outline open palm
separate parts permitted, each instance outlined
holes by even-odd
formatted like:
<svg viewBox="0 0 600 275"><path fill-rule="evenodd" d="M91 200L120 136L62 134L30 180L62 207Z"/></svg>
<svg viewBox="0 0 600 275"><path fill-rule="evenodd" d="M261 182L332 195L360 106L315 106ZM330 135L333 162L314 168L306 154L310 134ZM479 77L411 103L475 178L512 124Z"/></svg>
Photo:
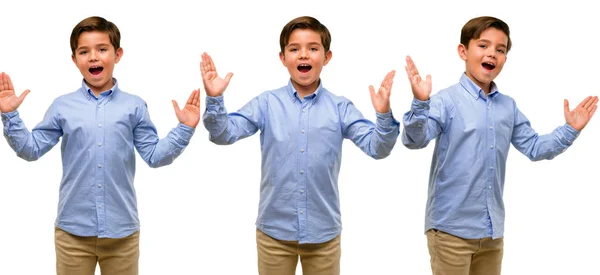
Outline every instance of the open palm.
<svg viewBox="0 0 600 275"><path fill-rule="evenodd" d="M380 88L376 94L374 88L371 84L369 87L372 103L375 109L379 113L388 113L390 110L390 100L391 90L393 82L393 79L395 75L395 70L389 72L386 76L382 82Z"/></svg>
<svg viewBox="0 0 600 275"><path fill-rule="evenodd" d="M427 75L424 81L419 74L418 70L412 59L407 55L406 60L407 65L405 67L409 81L410 83L414 98L419 100L424 101L428 100L432 89L432 85L431 76Z"/></svg>
<svg viewBox="0 0 600 275"><path fill-rule="evenodd" d="M191 94L183 109L180 109L176 101L174 100L172 101L175 112L178 119L181 123L192 128L196 128L199 122L200 118L200 99L199 95L200 93L199 89L195 89Z"/></svg>
<svg viewBox="0 0 600 275"><path fill-rule="evenodd" d="M2 72L0 76L0 112L4 113L8 113L16 110L20 106L27 95L31 91L25 90L18 98L16 95L10 78L8 74Z"/></svg>
<svg viewBox="0 0 600 275"><path fill-rule="evenodd" d="M568 100L564 99L564 114L566 122L572 127L577 130L580 131L585 127L590 120L594 114L597 108L598 98L597 96L589 96L581 102L577 107L570 111Z"/></svg>
<svg viewBox="0 0 600 275"><path fill-rule="evenodd" d="M207 53L203 53L202 60L200 64L202 77L204 88L208 96L214 97L221 96L227 87L233 74L229 72L224 79L219 77L214 64L211 57Z"/></svg>

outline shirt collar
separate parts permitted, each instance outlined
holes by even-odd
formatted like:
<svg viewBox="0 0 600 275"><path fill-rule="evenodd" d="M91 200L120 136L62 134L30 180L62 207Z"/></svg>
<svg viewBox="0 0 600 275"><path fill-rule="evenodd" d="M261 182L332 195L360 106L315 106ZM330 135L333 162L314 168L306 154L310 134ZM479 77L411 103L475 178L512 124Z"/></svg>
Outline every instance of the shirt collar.
<svg viewBox="0 0 600 275"><path fill-rule="evenodd" d="M106 91L104 91L100 93L100 97L107 97L108 100L110 100L117 95L120 91L118 87L118 82L116 78L112 78L114 84L112 88ZM95 95L91 89L84 80L82 80L82 84L81 91L85 97L89 100L93 99L98 99Z"/></svg>
<svg viewBox="0 0 600 275"><path fill-rule="evenodd" d="M291 98L294 103L296 100L300 101L300 98L297 91L294 87L292 83L292 82L291 78L288 82L287 89L286 89L288 94ZM311 99L314 101L316 101L319 95L321 90L323 89L322 82L320 79L319 85L315 91L311 94L304 97L306 99Z"/></svg>
<svg viewBox="0 0 600 275"><path fill-rule="evenodd" d="M486 98L484 93L482 89L469 78L466 74L467 73L463 73L460 79L460 83L467 92L475 99L479 98L480 96L483 100L484 99ZM499 92L496 84L492 80L490 91L488 97L495 97L498 93Z"/></svg>

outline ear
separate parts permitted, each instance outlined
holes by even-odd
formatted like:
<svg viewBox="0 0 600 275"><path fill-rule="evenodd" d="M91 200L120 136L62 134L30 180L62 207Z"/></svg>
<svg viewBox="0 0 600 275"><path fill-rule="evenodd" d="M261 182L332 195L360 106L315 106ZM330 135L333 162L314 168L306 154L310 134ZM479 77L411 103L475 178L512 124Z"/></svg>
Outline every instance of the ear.
<svg viewBox="0 0 600 275"><path fill-rule="evenodd" d="M72 54L72 61L76 64L77 63L76 60L75 54Z"/></svg>
<svg viewBox="0 0 600 275"><path fill-rule="evenodd" d="M123 49L121 48L120 48L116 50L116 55L115 64L119 62L121 57L122 57L123 53Z"/></svg>
<svg viewBox="0 0 600 275"><path fill-rule="evenodd" d="M279 55L279 57L283 65L286 66L285 61L285 56L283 52L280 52Z"/></svg>
<svg viewBox="0 0 600 275"><path fill-rule="evenodd" d="M324 65L327 65L330 60L331 60L332 56L332 52L330 49L325 55Z"/></svg>
<svg viewBox="0 0 600 275"><path fill-rule="evenodd" d="M458 53L460 57L463 61L466 61L467 59L467 49L463 44L459 44L458 47Z"/></svg>

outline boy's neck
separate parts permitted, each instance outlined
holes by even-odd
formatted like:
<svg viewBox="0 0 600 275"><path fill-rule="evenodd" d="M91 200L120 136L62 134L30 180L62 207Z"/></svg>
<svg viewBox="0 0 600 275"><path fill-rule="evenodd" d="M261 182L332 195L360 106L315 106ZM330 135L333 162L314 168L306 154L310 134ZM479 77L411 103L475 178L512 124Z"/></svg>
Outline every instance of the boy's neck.
<svg viewBox="0 0 600 275"><path fill-rule="evenodd" d="M314 93L318 88L320 84L320 79L315 83L314 83L309 86L305 87L306 86L301 86L297 83L292 80L292 82L293 86L297 93L300 98L300 99L304 99L305 96L308 96Z"/></svg>

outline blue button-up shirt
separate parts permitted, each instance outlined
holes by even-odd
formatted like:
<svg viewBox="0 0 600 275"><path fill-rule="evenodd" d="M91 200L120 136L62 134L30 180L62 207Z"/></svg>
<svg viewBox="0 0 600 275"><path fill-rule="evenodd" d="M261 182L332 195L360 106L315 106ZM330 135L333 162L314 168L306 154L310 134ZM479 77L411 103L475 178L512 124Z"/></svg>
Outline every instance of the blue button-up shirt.
<svg viewBox="0 0 600 275"><path fill-rule="evenodd" d="M506 162L510 144L533 161L553 158L567 149L580 133L567 124L557 128L550 134L540 136L532 129L528 120L518 109L514 100L498 91L497 87L494 83L487 98L483 91L463 73L459 83L449 87L432 96L429 101L413 100L411 110L404 115L404 130L402 136L403 145L411 149L425 148L431 139L436 139L430 174L428 197L426 209L425 231L434 228L467 239L476 239L488 237L498 238L503 236L505 214L503 196Z"/></svg>
<svg viewBox="0 0 600 275"><path fill-rule="evenodd" d="M4 130L4 135L12 149L22 158L28 161L36 160L46 153L62 138L61 148L63 173L59 193L58 211L55 225L72 234L80 236L97 236L103 238L120 238L130 235L139 229L136 196L134 187L135 161L134 146L145 161L153 168L169 164L181 153L189 142L194 132L193 128L180 124L170 132L166 138L159 140L155 127L151 121L146 104L140 97L121 91L116 83L110 91L102 92L97 99L84 81L82 87L76 91L59 97L52 104L46 113L44 119L30 133L16 111L1 114Z"/></svg>
<svg viewBox="0 0 600 275"><path fill-rule="evenodd" d="M287 86L260 94L236 112L228 114L224 106L223 97L207 97L203 123L210 133L210 140L217 144L232 144L238 140L252 135L260 130L260 139L262 158L259 211L256 225L259 230L278 240L299 241L299 243L321 243L331 240L342 231L339 200L338 179L341 162L343 138L351 139L363 152L376 159L384 158L389 155L399 134L399 122L394 119L391 112L384 114L377 114L377 125L364 118L360 111L346 98L334 95L320 85L314 93L301 99L289 81Z"/></svg>

